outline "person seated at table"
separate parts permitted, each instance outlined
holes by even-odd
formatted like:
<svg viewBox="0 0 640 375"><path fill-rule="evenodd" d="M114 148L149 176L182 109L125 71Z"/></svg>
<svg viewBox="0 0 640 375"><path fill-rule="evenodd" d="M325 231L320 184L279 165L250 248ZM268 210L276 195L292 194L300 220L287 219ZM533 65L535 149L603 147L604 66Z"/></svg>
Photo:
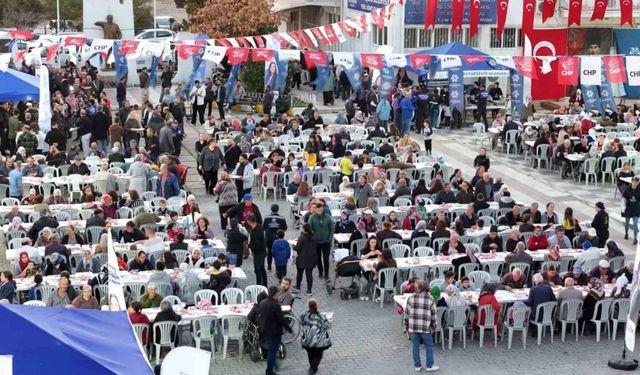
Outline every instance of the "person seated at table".
<svg viewBox="0 0 640 375"><path fill-rule="evenodd" d="M481 249L483 253L498 252L502 252L503 250L502 242L502 238L498 237L498 230L497 226L493 225L489 229L489 234L483 238Z"/></svg>
<svg viewBox="0 0 640 375"><path fill-rule="evenodd" d="M549 201L546 205L546 211L542 213L541 220L541 224L553 225L554 224L559 224L559 222L558 215L554 212L555 204Z"/></svg>
<svg viewBox="0 0 640 375"><path fill-rule="evenodd" d="M15 296L16 284L14 280L13 281L13 276L11 272L7 271L2 271L0 274L0 300L9 304L13 303Z"/></svg>
<svg viewBox="0 0 640 375"><path fill-rule="evenodd" d="M70 282L68 278L61 277L58 281L58 286L55 292L50 294L46 302L46 307L66 307L70 305L72 300L70 298L68 292L70 288Z"/></svg>
<svg viewBox="0 0 640 375"><path fill-rule="evenodd" d="M539 205L537 202L533 202L530 206L523 211L523 215L529 214L531 217L533 225L534 224L540 224L542 216L540 211L539 210Z"/></svg>
<svg viewBox="0 0 640 375"><path fill-rule="evenodd" d="M439 238L449 238L451 234L451 233L447 228L446 224L443 220L439 220L436 224L435 228L432 233L431 236L432 240Z"/></svg>
<svg viewBox="0 0 640 375"><path fill-rule="evenodd" d="M361 259L367 259L378 256L381 252L381 242L377 240L378 239L374 236L368 238L364 248L361 251Z"/></svg>
<svg viewBox="0 0 640 375"><path fill-rule="evenodd" d="M525 252L525 246L524 242L518 242L515 248L513 253L508 254L505 258L505 262L509 264L512 263L526 263L532 265L533 263L533 259L530 255Z"/></svg>
<svg viewBox="0 0 640 375"><path fill-rule="evenodd" d="M602 281L596 277L591 277L587 285L588 289L588 294L584 297L583 304L582 315L580 321L583 325L589 323L593 317L596 303L606 297ZM589 330L591 330L591 326L589 326Z"/></svg>
<svg viewBox="0 0 640 375"><path fill-rule="evenodd" d="M200 211L199 207L196 203L196 198L194 195L190 194L187 198L186 202L182 207L182 215L186 216L191 215L197 212L199 213Z"/></svg>
<svg viewBox="0 0 640 375"><path fill-rule="evenodd" d="M27 165L23 167L22 171L21 171L23 176L39 177L43 177L44 174L42 169L38 163L36 163L33 157L29 157L27 160Z"/></svg>
<svg viewBox="0 0 640 375"><path fill-rule="evenodd" d="M164 270L166 269L165 264L162 260L156 262L155 271L149 276L148 283L161 284L167 284L172 285L172 277Z"/></svg>
<svg viewBox="0 0 640 375"><path fill-rule="evenodd" d="M598 266L593 268L589 273L589 278L596 278L600 280L604 284L615 283L616 279L615 274L610 268L610 264L606 259L602 259L598 264Z"/></svg>
<svg viewBox="0 0 640 375"><path fill-rule="evenodd" d="M571 140L567 138L563 140L561 144L555 149L554 153L555 161L557 165L561 166L561 178L564 179L569 177L569 169L572 162L566 157L573 153L573 149Z"/></svg>
<svg viewBox="0 0 640 375"><path fill-rule="evenodd" d="M378 214L379 212L378 201L376 198L372 197L368 198L366 206L363 208L371 210L374 214Z"/></svg>
<svg viewBox="0 0 640 375"><path fill-rule="evenodd" d="M100 205L100 209L101 209L105 219L107 218L112 219L117 219L117 208L113 201L113 198L108 194L104 194L101 200L102 204ZM89 226L88 224L87 227Z"/></svg>
<svg viewBox="0 0 640 375"><path fill-rule="evenodd" d="M634 262L630 261L622 268L618 271L617 271L615 275L616 279L623 275L628 279L626 280L633 280L634 274Z"/></svg>
<svg viewBox="0 0 640 375"><path fill-rule="evenodd" d="M521 209L519 205L514 205L511 211L507 212L504 216L505 224L499 223L497 224L501 225L514 226L522 224L523 220L521 213Z"/></svg>
<svg viewBox="0 0 640 375"><path fill-rule="evenodd" d="M530 251L534 251L543 249L547 249L549 245L547 237L543 232L542 227L537 226L534 229L532 234L527 241L527 247Z"/></svg>
<svg viewBox="0 0 640 375"><path fill-rule="evenodd" d="M380 274L380 271L386 268L397 268L397 263L393 257L392 253L389 249L385 249L382 251L377 251L377 255L378 261L375 265L371 263L371 272L372 272L369 292L371 294L375 285L378 281L378 279L385 276ZM384 278L379 281L384 284ZM394 280L394 285L396 284L396 280ZM384 298L383 294L380 298Z"/></svg>
<svg viewBox="0 0 640 375"><path fill-rule="evenodd" d="M573 146L573 152L576 154L588 154L589 152L590 147L588 143L588 137L586 136L582 136L579 143Z"/></svg>
<svg viewBox="0 0 640 375"><path fill-rule="evenodd" d="M341 193L352 190L351 185L350 187L351 183L348 176L343 176L342 178L342 182L340 183L338 187L338 191ZM295 192L294 190L294 194L297 190L297 187Z"/></svg>
<svg viewBox="0 0 640 375"><path fill-rule="evenodd" d="M442 171L438 171L435 175L433 180L430 182L428 190L428 194L435 195L439 193L439 192L443 190L443 181Z"/></svg>
<svg viewBox="0 0 640 375"><path fill-rule="evenodd" d="M131 304L128 310L128 318L132 324L143 324L150 325L150 321L146 314L141 312L142 306L139 301L135 301L131 303ZM143 331L143 334L141 338L143 346L146 348L148 335L144 333L149 330L146 327Z"/></svg>
<svg viewBox="0 0 640 375"><path fill-rule="evenodd" d="M424 220L420 220L416 225L416 226L415 230L411 233L411 241L412 241L416 238L428 238L430 237L426 230L427 225L425 221Z"/></svg>
<svg viewBox="0 0 640 375"><path fill-rule="evenodd" d="M627 287L629 283L627 278L624 274L616 279L615 286L611 292L610 297L616 299L625 298L629 298L631 294L631 290ZM611 316L618 316L618 306L616 306L615 315ZM612 309L612 315L614 312Z"/></svg>
<svg viewBox="0 0 640 375"><path fill-rule="evenodd" d="M208 239L212 239L214 236L213 229L209 225L209 221L205 216L200 216L197 221L193 228L191 229L191 233L190 238L193 240L201 239L199 240Z"/></svg>
<svg viewBox="0 0 640 375"><path fill-rule="evenodd" d="M153 269L153 268L148 258L146 253L140 249L136 255L136 257L129 262L128 267L128 271L149 271Z"/></svg>
<svg viewBox="0 0 640 375"><path fill-rule="evenodd" d="M35 189L33 188L32 187L29 191L29 194L22 199L21 204L22 205L31 205L35 204L35 200L37 196L37 193Z"/></svg>
<svg viewBox="0 0 640 375"><path fill-rule="evenodd" d="M164 263L165 267L168 269L176 269L179 267L179 263L182 263L187 258L183 259L176 259L175 255L170 251L166 251L162 253L162 259L161 259Z"/></svg>
<svg viewBox="0 0 640 375"><path fill-rule="evenodd" d="M357 229L355 223L349 219L350 214L348 210L342 209L340 215L340 219L336 221L335 226L334 233L353 233Z"/></svg>
<svg viewBox="0 0 640 375"><path fill-rule="evenodd" d="M464 256L457 257L451 260L452 266L453 264L454 269L458 269L459 266L463 264L474 263L480 265L479 259L475 256L476 248L472 243L464 245Z"/></svg>
<svg viewBox="0 0 640 375"><path fill-rule="evenodd" d="M467 305L466 300L460 293L459 289L454 285L448 285L445 291L448 297L446 301L448 307L461 307Z"/></svg>
<svg viewBox="0 0 640 375"><path fill-rule="evenodd" d="M120 207L126 207L130 208L135 211L135 209L141 206L144 206L144 200L140 198L138 191L134 189L129 189L127 193L122 194L120 201ZM162 206L162 201L165 203L164 207L166 210L166 199L162 198L160 206Z"/></svg>
<svg viewBox="0 0 640 375"><path fill-rule="evenodd" d="M19 215L17 216L13 216L9 221L8 227L8 231L21 231L26 232L26 230L22 224L24 223ZM19 210L19 206L15 206L18 210Z"/></svg>
<svg viewBox="0 0 640 375"><path fill-rule="evenodd" d="M26 251L21 251L19 254L18 261L15 268L17 273L16 277L22 278L26 277L30 277L35 275L39 272L34 262Z"/></svg>
<svg viewBox="0 0 640 375"><path fill-rule="evenodd" d="M100 305L98 301L92 294L92 290L91 286L87 284L82 288L82 293L73 300L71 304L74 308L87 309L100 310Z"/></svg>
<svg viewBox="0 0 640 375"><path fill-rule="evenodd" d="M563 227L562 226L558 226L555 230L555 235L551 236L548 240L549 247L550 246L558 244L561 249L571 249L572 247L570 239L566 236L565 235L565 231Z"/></svg>
<svg viewBox="0 0 640 375"><path fill-rule="evenodd" d="M386 221L382 223L382 230L381 230L376 233L376 237L379 242L382 243L387 239L397 239L402 240L402 236L398 233L392 230L392 228L391 223L390 223Z"/></svg>
<svg viewBox="0 0 640 375"><path fill-rule="evenodd" d="M485 283L482 287L479 297L478 302L478 308L479 308L485 305L491 305L495 313L494 316L494 323L498 328L498 332L501 332L500 313L502 306L498 301L495 296L497 289L497 284L493 283ZM484 313L480 314L476 314L473 319L472 326L474 330L478 330L478 325L484 325L487 317Z"/></svg>
<svg viewBox="0 0 640 375"><path fill-rule="evenodd" d="M86 249L83 253L83 258L78 261L76 268L76 272L87 272L98 273L101 267L100 261L97 258L93 257L93 253L90 249Z"/></svg>
<svg viewBox="0 0 640 375"><path fill-rule="evenodd" d="M474 159L474 160L473 164L474 168L478 168L480 166L484 167L483 173L489 170L490 166L490 160L487 154L487 150L484 146L479 149L479 153Z"/></svg>
<svg viewBox="0 0 640 375"><path fill-rule="evenodd" d="M385 185L382 181L378 180L376 180L373 184L373 191L374 197L389 197Z"/></svg>
<svg viewBox="0 0 640 375"><path fill-rule="evenodd" d="M170 216L171 210L167 207L167 203L165 199L161 199L159 205L159 206L156 210L155 214L156 214L159 216L163 216L167 217Z"/></svg>
<svg viewBox="0 0 640 375"><path fill-rule="evenodd" d="M479 193L475 196L475 200L473 203L474 211L476 214L481 210L482 210L490 208L490 206L486 201L486 199L483 193Z"/></svg>
<svg viewBox="0 0 640 375"><path fill-rule="evenodd" d="M550 286L545 283L542 275L538 273L533 275L533 282L534 286L529 290L529 296L526 304L531 308L530 323L541 321L542 317L540 316L536 316L536 310L538 305L548 302L555 302L556 298L554 293ZM535 332L535 325L531 324L532 332L533 336Z"/></svg>
<svg viewBox="0 0 640 375"><path fill-rule="evenodd" d="M441 209L436 211L436 215L427 221L427 229L431 230L435 230L437 222L439 221L444 221L445 225L446 228L450 227L450 222L446 214L446 211Z"/></svg>
<svg viewBox="0 0 640 375"><path fill-rule="evenodd" d="M177 250L188 250L188 244L184 242L185 238L184 233L180 230L181 231L175 234L175 238L172 243L169 244L169 247L170 251ZM207 240L202 240L205 241Z"/></svg>
<svg viewBox="0 0 640 375"><path fill-rule="evenodd" d="M443 189L436 194L434 204L447 204L454 203L456 202L456 198L450 183L446 183L443 185Z"/></svg>
<svg viewBox="0 0 640 375"><path fill-rule="evenodd" d="M93 227L105 227L106 223L105 219L106 217L104 210L102 208L98 208L94 210L94 215L88 219L87 218L85 226L86 228ZM108 201L110 199L111 199L109 195ZM115 207L114 204L113 207Z"/></svg>
<svg viewBox="0 0 640 375"><path fill-rule="evenodd" d="M466 181L462 181L464 182L458 183L458 190L456 194L456 203L463 204L470 204L474 202L474 196L472 191L471 191L469 183Z"/></svg>
<svg viewBox="0 0 640 375"><path fill-rule="evenodd" d="M45 264L43 266L43 270L44 276L57 275L64 271L69 272L69 267L64 257L61 254L55 253L46 256Z"/></svg>
<svg viewBox="0 0 640 375"><path fill-rule="evenodd" d="M513 208L516 204L516 203L511 196L511 193L505 188L498 200L499 208ZM495 196L494 199L495 201Z"/></svg>
<svg viewBox="0 0 640 375"><path fill-rule="evenodd" d="M575 280L571 277L566 276L564 280L564 289L560 290L557 297L558 306L560 306L563 301L573 300L577 300L582 301L583 299L582 291L575 288ZM561 317L562 319L566 319L566 310Z"/></svg>
<svg viewBox="0 0 640 375"><path fill-rule="evenodd" d="M190 255L188 255L184 261L184 264L186 264L191 268L205 268L205 263L200 248L194 248ZM188 249L183 249L186 250Z"/></svg>
<svg viewBox="0 0 640 375"><path fill-rule="evenodd" d="M62 193L61 189L57 188L53 190L53 194L49 196L45 199L45 203L48 205L68 204L68 200L62 195Z"/></svg>
<svg viewBox="0 0 640 375"><path fill-rule="evenodd" d="M369 209L365 209L363 212L362 216L359 221L359 222L363 222L365 225L365 230L368 232L373 233L377 232L377 227L378 227L376 218L373 215L373 211Z"/></svg>
<svg viewBox="0 0 640 375"><path fill-rule="evenodd" d="M415 200L418 195L427 194L429 194L429 189L427 188L425 179L422 179L422 178L417 181L416 186L412 191L411 194L412 200L416 201Z"/></svg>
<svg viewBox="0 0 640 375"><path fill-rule="evenodd" d="M157 293L157 285L154 283L150 283L147 285L146 292L140 297L140 303L143 309L150 308L159 307L162 301L163 297ZM155 321L157 323L157 317Z"/></svg>
<svg viewBox="0 0 640 375"><path fill-rule="evenodd" d="M170 241L174 242L177 241L177 235L184 232L183 231L180 227L179 227L177 223L173 221L169 221L171 222L168 222L166 228L165 228L167 235Z"/></svg>
<svg viewBox="0 0 640 375"><path fill-rule="evenodd" d="M439 248L439 253L443 255L449 255L462 254L466 252L464 245L459 240L459 236L455 233L451 233L448 241L444 242L440 249Z"/></svg>
<svg viewBox="0 0 640 375"><path fill-rule="evenodd" d="M228 269L224 270L221 270L222 264L217 260L213 262L213 268L210 277L208 288L215 291L219 294L232 282L231 275L232 271Z"/></svg>
<svg viewBox="0 0 640 375"><path fill-rule="evenodd" d="M507 252L512 253L515 249L517 243L522 241L522 237L519 231L515 229L512 229L509 234L509 237L506 242L504 249Z"/></svg>
<svg viewBox="0 0 640 375"><path fill-rule="evenodd" d="M545 283L553 287L562 285L562 279L556 269L554 265L549 265L546 271L542 272L541 275Z"/></svg>
<svg viewBox="0 0 640 375"><path fill-rule="evenodd" d="M417 208L415 207L411 207L409 211L409 215L405 216L405 217L402 222L402 229L405 230L413 230L415 229L418 222L422 220L422 219L418 213Z"/></svg>
<svg viewBox="0 0 640 375"><path fill-rule="evenodd" d="M532 232L535 230L536 226L534 226L532 216L529 214L524 214L522 217L523 222L522 223L519 227L519 232L524 233L528 232Z"/></svg>
<svg viewBox="0 0 640 375"><path fill-rule="evenodd" d="M505 290L510 291L513 289L518 289L527 288L526 276L521 269L516 267L510 272L503 276L500 281L500 287Z"/></svg>
<svg viewBox="0 0 640 375"><path fill-rule="evenodd" d="M92 185L88 185L83 188L81 197L80 202L86 204L91 204L91 208L95 208L97 207L96 200L98 196L96 192L93 189Z"/></svg>
<svg viewBox="0 0 640 375"><path fill-rule="evenodd" d="M75 155L74 161L69 167L67 175L77 174L82 175L89 175L92 173L91 172L88 167L83 161L83 157L79 155Z"/></svg>
<svg viewBox="0 0 640 375"><path fill-rule="evenodd" d="M35 247L44 247L48 245L51 241L52 231L49 227L44 227L46 228L43 228L35 243Z"/></svg>
<svg viewBox="0 0 640 375"><path fill-rule="evenodd" d="M126 224L124 230L120 232L120 236L119 241L126 243L132 243L141 242L145 240L145 236L140 229L137 228L134 222L130 220Z"/></svg>

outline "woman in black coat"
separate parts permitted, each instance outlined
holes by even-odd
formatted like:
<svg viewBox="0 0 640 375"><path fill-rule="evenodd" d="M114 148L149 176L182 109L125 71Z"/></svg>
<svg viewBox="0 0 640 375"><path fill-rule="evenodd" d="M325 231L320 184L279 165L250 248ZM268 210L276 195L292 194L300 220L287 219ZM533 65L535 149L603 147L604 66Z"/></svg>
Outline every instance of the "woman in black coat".
<svg viewBox="0 0 640 375"><path fill-rule="evenodd" d="M235 266L240 267L242 266L243 258L243 243L248 240L248 236L240 231L238 222L236 218L232 217L230 220L230 229L226 231L225 236L227 240L227 252L236 256Z"/></svg>
<svg viewBox="0 0 640 375"><path fill-rule="evenodd" d="M300 289L303 273L306 273L307 289L307 294L311 294L313 279L312 272L317 263L316 244L312 237L312 232L310 224L308 223L303 225L301 234L297 241L296 248L298 255L296 261L297 272L296 281L296 289Z"/></svg>

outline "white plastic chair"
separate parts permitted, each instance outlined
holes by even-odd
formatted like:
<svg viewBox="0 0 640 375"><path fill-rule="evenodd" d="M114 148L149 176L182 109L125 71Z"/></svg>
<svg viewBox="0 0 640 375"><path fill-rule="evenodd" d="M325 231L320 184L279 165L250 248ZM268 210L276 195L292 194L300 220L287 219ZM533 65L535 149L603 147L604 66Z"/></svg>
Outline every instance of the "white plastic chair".
<svg viewBox="0 0 640 375"><path fill-rule="evenodd" d="M429 237L418 237L411 240L411 245L412 249L415 249L419 247L429 247L431 242Z"/></svg>
<svg viewBox="0 0 640 375"><path fill-rule="evenodd" d="M437 321L436 330L434 333L434 342L436 342L439 335L442 346L442 350L446 349L445 348L445 334L444 327L446 326L447 312L447 307L442 306L436 307L437 315Z"/></svg>
<svg viewBox="0 0 640 375"><path fill-rule="evenodd" d="M458 278L460 278L464 276L469 276L471 272L475 271L479 269L479 264L477 263L463 263L458 266L458 271L457 269L458 274Z"/></svg>
<svg viewBox="0 0 640 375"><path fill-rule="evenodd" d="M156 353L156 365L160 364L160 351L162 347L169 347L172 349L175 347L174 340L175 335L177 335L177 331L178 323L174 321L162 321L153 324L154 342Z"/></svg>
<svg viewBox="0 0 640 375"><path fill-rule="evenodd" d="M526 349L526 343L528 326L530 311L530 307L510 307L507 311L503 325L503 341L505 328L508 332L508 349L511 349L513 334L516 331L521 331L522 335L523 349Z"/></svg>
<svg viewBox="0 0 640 375"><path fill-rule="evenodd" d="M399 277L399 272L397 268L385 268L380 270L378 276L377 283L373 290L372 301L375 302L375 297L378 291L380 291L380 306L382 309L384 302L385 292L390 291L394 292L396 289L396 284Z"/></svg>
<svg viewBox="0 0 640 375"><path fill-rule="evenodd" d="M41 285L40 288L41 295L42 299L42 301L46 304L49 298L52 294L56 292L57 288L56 286L52 285Z"/></svg>
<svg viewBox="0 0 640 375"><path fill-rule="evenodd" d="M312 186L312 194L321 193L327 193L329 192L329 188L327 186L320 184L318 185L316 185Z"/></svg>
<svg viewBox="0 0 640 375"><path fill-rule="evenodd" d="M194 295L194 303L197 304L201 301L204 300L209 301L214 305L218 305L218 301L219 301L218 295L216 291L208 289L204 289L197 291Z"/></svg>
<svg viewBox="0 0 640 375"><path fill-rule="evenodd" d="M433 266L432 267L433 275L433 279L444 279L444 276L445 272L449 271L453 271L453 265L449 264L437 264Z"/></svg>
<svg viewBox="0 0 640 375"><path fill-rule="evenodd" d="M167 301L173 305L180 305L182 302L180 298L174 295L171 295L164 297L162 301L163 302Z"/></svg>
<svg viewBox="0 0 640 375"><path fill-rule="evenodd" d="M550 168L550 154L549 156L550 145L546 144L539 144L535 150L535 155L532 160L535 168L535 163L538 162L538 168L541 168L541 165L544 160L546 168Z"/></svg>
<svg viewBox="0 0 640 375"><path fill-rule="evenodd" d="M262 285L250 285L245 288L244 293L246 303L247 302L257 303L257 296L262 292L268 293L266 292L268 291L266 287Z"/></svg>
<svg viewBox="0 0 640 375"><path fill-rule="evenodd" d="M403 241L400 239L392 238L388 238L390 239L384 239L382 242L382 248L390 248L390 250L392 246L400 244L403 244ZM395 254L394 257L395 259Z"/></svg>
<svg viewBox="0 0 640 375"><path fill-rule="evenodd" d="M14 238L8 241L8 248L11 249L20 249L18 248L22 247L22 238Z"/></svg>
<svg viewBox="0 0 640 375"><path fill-rule="evenodd" d="M600 340L600 335L603 323L609 338L610 338L609 322L611 306L613 299L611 298L606 298L596 302L592 319L590 321L595 324L596 330L596 341L599 342ZM586 322L582 326L582 336L584 336L584 329Z"/></svg>
<svg viewBox="0 0 640 375"><path fill-rule="evenodd" d="M188 305L194 304L194 297L195 293L201 289L200 282L188 282L179 286L179 296L182 301Z"/></svg>
<svg viewBox="0 0 640 375"><path fill-rule="evenodd" d="M546 328L549 327L550 333L551 343L553 343L554 329L554 316L557 306L557 302L551 301L552 302L547 302L537 305L536 310L535 319L530 322L537 327L537 343L540 347L542 337L546 332Z"/></svg>
<svg viewBox="0 0 640 375"><path fill-rule="evenodd" d="M481 290L484 284L490 282L491 276L488 272L482 271L472 271L467 274L469 278L470 282L474 289L479 290Z"/></svg>
<svg viewBox="0 0 640 375"><path fill-rule="evenodd" d="M429 276L431 273L431 267L427 265L420 265L422 266L418 266L410 268L409 273L408 279L410 279L414 277L416 277L420 278L424 280L428 280Z"/></svg>
<svg viewBox="0 0 640 375"><path fill-rule="evenodd" d="M137 339L140 345L143 349L144 350L146 355L148 355L148 349L144 342L149 342L149 325L145 323L138 323L136 324L132 324Z"/></svg>
<svg viewBox="0 0 640 375"><path fill-rule="evenodd" d="M480 143L480 147L482 147L483 146L485 141L489 141L490 139L487 135L485 127L486 126L482 123L473 123L473 129L475 136L475 146L478 147L478 143Z"/></svg>
<svg viewBox="0 0 640 375"><path fill-rule="evenodd" d="M217 318L209 316L204 316L192 320L193 329L192 333L195 343L196 348L200 349L202 340L210 341L210 345L211 349L212 357L215 357L215 330L218 322ZM213 334L212 331L212 326L213 328Z"/></svg>
<svg viewBox="0 0 640 375"><path fill-rule="evenodd" d="M484 333L485 330L492 330L494 337L494 346L497 347L497 338L498 334L497 330L497 326L495 323L495 318L496 312L492 305L481 305L477 312L478 319L479 337L480 342L479 345L481 349L483 347ZM480 317L484 316L484 323L480 324ZM473 341L474 332L472 329L472 339Z"/></svg>
<svg viewBox="0 0 640 375"><path fill-rule="evenodd" d="M578 299L573 299L571 300L563 300L560 305L559 310L558 316L561 324L561 341L564 342L565 340L566 330L568 325L573 325L574 333L575 331L576 341L578 341L579 321L580 316L582 311L583 301Z"/></svg>
<svg viewBox="0 0 640 375"><path fill-rule="evenodd" d="M630 298L621 298L619 299L615 299L612 304L610 309L610 316L612 323L612 340L616 340L618 324L623 324L626 328L627 317L630 307ZM618 308L616 313L616 307Z"/></svg>
<svg viewBox="0 0 640 375"><path fill-rule="evenodd" d="M594 158L590 158L585 160L583 164L583 168L582 172L585 176L585 186L587 186L589 182L590 177L592 177L595 185L597 186L597 175L598 159Z"/></svg>
<svg viewBox="0 0 640 375"><path fill-rule="evenodd" d="M435 238L437 239L433 239L432 242L431 246L434 250L435 254L438 255L441 253L442 253L442 247L444 244L446 242L450 239L448 238Z"/></svg>
<svg viewBox="0 0 640 375"><path fill-rule="evenodd" d="M143 282L137 282L131 281L133 282L128 282L124 283L124 287L128 289L131 294L131 297L133 301L139 301L142 295L145 293L147 284Z"/></svg>
<svg viewBox="0 0 640 375"><path fill-rule="evenodd" d="M277 199L277 195L279 190L278 187L278 180L280 173L278 172L265 172L262 177L261 186L261 190L260 192L263 196L263 200L267 200L268 192L273 190L273 200Z"/></svg>
<svg viewBox="0 0 640 375"><path fill-rule="evenodd" d="M23 304L26 306L31 306L44 307L46 306L45 302L37 300L29 300L31 301L27 301Z"/></svg>
<svg viewBox="0 0 640 375"><path fill-rule="evenodd" d="M391 245L390 250L392 253L393 258L404 258L408 256L410 251L410 247L408 245L400 244L394 244L396 245Z"/></svg>
<svg viewBox="0 0 640 375"><path fill-rule="evenodd" d="M469 315L470 310L468 306L456 306L448 309L447 316L447 325L449 336L449 349L452 349L453 336L456 331L460 331L461 340L463 341L463 348L467 349L466 348L466 325Z"/></svg>
<svg viewBox="0 0 640 375"><path fill-rule="evenodd" d="M410 199L404 198L397 198L394 202L394 207L408 207L412 206L412 202Z"/></svg>
<svg viewBox="0 0 640 375"><path fill-rule="evenodd" d="M236 304L240 304L244 303L244 295L242 290L237 288L228 288L223 290L220 294L220 298L221 304L230 305Z"/></svg>
<svg viewBox="0 0 640 375"><path fill-rule="evenodd" d="M243 346L243 336L245 320L245 317L232 315L230 316L224 316L220 318L221 323L221 327L223 339L223 359L226 359L228 340L237 340L239 344L239 357L242 358Z"/></svg>
<svg viewBox="0 0 640 375"><path fill-rule="evenodd" d="M423 257L432 256L434 255L434 251L432 248L424 246L420 246L413 249L413 256L416 257Z"/></svg>
<svg viewBox="0 0 640 375"><path fill-rule="evenodd" d="M489 273L490 277L490 281L494 282L499 281L502 275L502 270L506 263L500 260L493 260L491 261L486 261L483 266L485 271Z"/></svg>

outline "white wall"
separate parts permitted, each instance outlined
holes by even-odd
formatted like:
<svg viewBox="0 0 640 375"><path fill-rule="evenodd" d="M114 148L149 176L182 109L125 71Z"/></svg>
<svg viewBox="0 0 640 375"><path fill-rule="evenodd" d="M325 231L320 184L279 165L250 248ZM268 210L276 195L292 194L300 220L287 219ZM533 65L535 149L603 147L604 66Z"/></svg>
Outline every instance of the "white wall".
<svg viewBox="0 0 640 375"><path fill-rule="evenodd" d="M106 22L107 15L112 15L114 22L118 24L122 33L122 39L132 39L135 35L133 13L133 0L122 0L122 5L120 0L83 0L83 34L90 37L104 38L102 27L93 24L99 21Z"/></svg>

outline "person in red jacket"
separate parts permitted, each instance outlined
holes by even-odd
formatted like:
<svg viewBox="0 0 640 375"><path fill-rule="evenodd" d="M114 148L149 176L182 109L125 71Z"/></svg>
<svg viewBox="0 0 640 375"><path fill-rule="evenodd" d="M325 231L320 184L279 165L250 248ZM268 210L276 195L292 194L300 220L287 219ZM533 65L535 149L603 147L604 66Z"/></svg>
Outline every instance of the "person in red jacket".
<svg viewBox="0 0 640 375"><path fill-rule="evenodd" d="M145 324L149 325L150 322L147 316L141 312L142 307L140 302L134 301L129 309L128 313L129 319L132 324ZM143 330L142 342L143 346L147 345L149 330Z"/></svg>
<svg viewBox="0 0 640 375"><path fill-rule="evenodd" d="M501 328L499 318L500 313L502 305L498 302L495 296L495 293L497 289L497 285L494 283L487 283L483 285L482 290L479 297L478 304L478 308L484 305L491 305L495 311L494 318L494 322L497 326L498 332L501 332ZM473 327L475 331L478 327L478 324L484 324L485 318L486 320L486 316L483 312L481 317L477 316L481 314L476 314L473 321Z"/></svg>
<svg viewBox="0 0 640 375"><path fill-rule="evenodd" d="M542 232L542 228L538 226L535 229L533 235L531 235L527 241L527 248L532 251L543 249L548 249L548 241L546 236Z"/></svg>

